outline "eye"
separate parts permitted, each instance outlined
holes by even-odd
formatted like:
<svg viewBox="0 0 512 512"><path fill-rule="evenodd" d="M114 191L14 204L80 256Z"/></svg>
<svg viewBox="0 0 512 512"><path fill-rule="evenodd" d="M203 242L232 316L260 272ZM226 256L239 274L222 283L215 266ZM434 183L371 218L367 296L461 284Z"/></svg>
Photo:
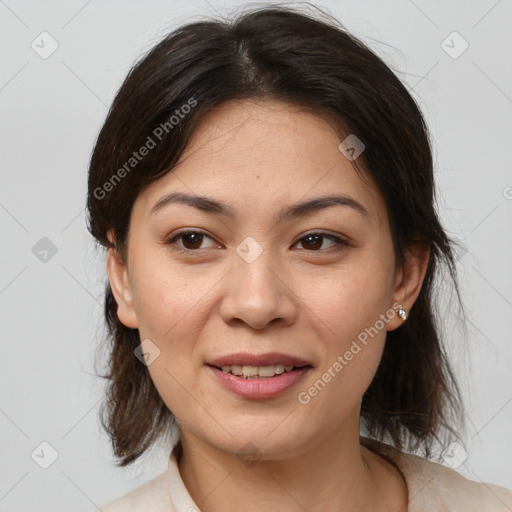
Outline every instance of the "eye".
<svg viewBox="0 0 512 512"><path fill-rule="evenodd" d="M192 252L197 251L201 248L201 244L205 238L213 241L213 239L205 233L197 230L186 230L188 231L183 231L177 234L166 241L166 245L171 245L175 246L176 250L183 252ZM176 241L180 239L182 240L182 245L177 244ZM214 243L212 246L216 246Z"/></svg>
<svg viewBox="0 0 512 512"><path fill-rule="evenodd" d="M310 232L298 240L295 245L302 244L303 248L309 252L335 252L349 245L347 242L333 235L323 232ZM176 234L166 241L166 245L173 246L173 248L181 252L200 252L202 243L206 238L213 242L213 238L201 231L197 230L186 230ZM327 249L323 248L325 238L334 242L334 245ZM221 247L214 243L209 247ZM180 244L176 243L179 239L183 242Z"/></svg>
<svg viewBox="0 0 512 512"><path fill-rule="evenodd" d="M302 244L304 248L310 252L331 252L340 250L344 247L349 245L347 242L339 238L329 234L322 232L312 232L307 234L299 239L298 243ZM335 242L334 246L327 249L318 250L323 246L323 242L325 239L329 239Z"/></svg>

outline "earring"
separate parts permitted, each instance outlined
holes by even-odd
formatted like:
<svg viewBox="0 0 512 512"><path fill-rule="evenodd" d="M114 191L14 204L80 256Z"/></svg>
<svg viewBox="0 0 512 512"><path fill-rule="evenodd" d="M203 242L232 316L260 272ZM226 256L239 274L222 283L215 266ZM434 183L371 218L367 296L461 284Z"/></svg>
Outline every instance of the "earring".
<svg viewBox="0 0 512 512"><path fill-rule="evenodd" d="M406 311L404 309L400 308L398 312L398 315L404 320L406 320L407 316Z"/></svg>

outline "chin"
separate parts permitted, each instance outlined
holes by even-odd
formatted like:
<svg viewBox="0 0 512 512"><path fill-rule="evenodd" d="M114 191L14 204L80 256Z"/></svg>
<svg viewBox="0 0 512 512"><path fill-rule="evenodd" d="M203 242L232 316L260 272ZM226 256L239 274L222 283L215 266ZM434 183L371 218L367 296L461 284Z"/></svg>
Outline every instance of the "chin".
<svg viewBox="0 0 512 512"><path fill-rule="evenodd" d="M310 447L314 438L318 439L319 434L313 432L309 434L305 431L303 422L295 420L292 424L286 421L287 414L280 414L273 417L260 418L260 421L255 421L254 415L243 415L235 421L223 422L221 427L216 424L216 428L212 429L210 424L200 431L195 430L194 434L213 448L237 457L242 461L261 460L282 460L293 457ZM293 412L289 417L293 417Z"/></svg>

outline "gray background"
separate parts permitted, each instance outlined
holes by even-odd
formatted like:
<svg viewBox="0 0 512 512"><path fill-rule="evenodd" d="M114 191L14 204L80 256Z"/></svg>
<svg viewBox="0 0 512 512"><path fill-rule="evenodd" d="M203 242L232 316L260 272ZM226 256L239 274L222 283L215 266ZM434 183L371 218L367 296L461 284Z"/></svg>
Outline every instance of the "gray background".
<svg viewBox="0 0 512 512"><path fill-rule="evenodd" d="M129 470L115 469L106 436L96 418L104 383L94 374L94 352L101 339L102 289L105 273L102 253L96 250L85 228L86 171L93 144L115 93L135 59L174 26L204 14L226 13L244 2L170 1L28 1L0 0L0 50L1 170L0 219L2 234L0 297L2 352L0 398L1 455L0 511L89 511L123 494L166 469L168 449L158 447ZM512 138L512 38L511 34L512 2L508 0L429 2L422 0L365 1L324 1L320 3L380 54L401 76L420 103L433 134L441 215L450 234L461 241L458 266L469 321L467 335L455 324L456 311L446 295L444 315L450 353L463 388L469 415L469 428L465 438L466 460L457 469L469 478L512 487L512 341L512 295L511 248L512 180L510 149ZM59 45L53 54L42 59L41 53L51 50L52 38L39 35L46 30ZM45 470L39 465L52 462L52 449L40 443L48 442L59 457Z"/></svg>

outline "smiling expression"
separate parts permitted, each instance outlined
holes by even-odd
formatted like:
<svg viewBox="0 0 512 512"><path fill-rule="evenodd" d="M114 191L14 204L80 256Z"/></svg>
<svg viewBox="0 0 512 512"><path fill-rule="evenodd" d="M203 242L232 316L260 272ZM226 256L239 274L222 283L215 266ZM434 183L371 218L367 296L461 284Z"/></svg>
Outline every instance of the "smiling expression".
<svg viewBox="0 0 512 512"><path fill-rule="evenodd" d="M126 267L110 256L109 273L121 320L126 326L139 329L141 340L148 338L161 353L147 368L162 399L177 418L182 431L231 453L249 441L277 457L311 446L312 440L336 432L345 422L356 421L363 394L371 382L381 358L386 333L403 322L394 316L306 406L297 400L298 393L311 387L364 330L373 325L402 295L385 202L368 176L363 182L350 161L339 151L340 135L327 120L288 104L266 101L230 101L210 113L196 129L176 168L145 188L138 196L131 213ZM251 368L274 367L274 377L244 378L256 374L237 376L238 366ZM288 363L297 369L279 370Z"/></svg>

